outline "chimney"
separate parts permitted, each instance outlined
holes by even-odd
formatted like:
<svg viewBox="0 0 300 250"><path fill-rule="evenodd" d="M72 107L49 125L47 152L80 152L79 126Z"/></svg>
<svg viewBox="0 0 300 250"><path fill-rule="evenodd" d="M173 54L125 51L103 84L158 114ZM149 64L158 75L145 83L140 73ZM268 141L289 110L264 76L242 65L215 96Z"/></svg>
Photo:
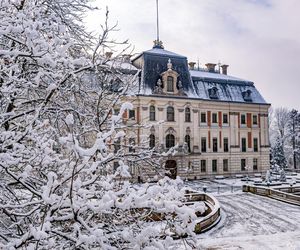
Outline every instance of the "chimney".
<svg viewBox="0 0 300 250"><path fill-rule="evenodd" d="M194 70L195 68L196 63L194 62L190 62L188 63L189 67L190 70Z"/></svg>
<svg viewBox="0 0 300 250"><path fill-rule="evenodd" d="M215 72L215 68L216 64L212 63L208 63L204 65L207 67L208 72Z"/></svg>
<svg viewBox="0 0 300 250"><path fill-rule="evenodd" d="M229 65L222 64L224 65L221 65L222 70L222 74L227 75L227 67L228 69Z"/></svg>
<svg viewBox="0 0 300 250"><path fill-rule="evenodd" d="M110 59L113 53L114 52L106 52L105 55L107 59Z"/></svg>

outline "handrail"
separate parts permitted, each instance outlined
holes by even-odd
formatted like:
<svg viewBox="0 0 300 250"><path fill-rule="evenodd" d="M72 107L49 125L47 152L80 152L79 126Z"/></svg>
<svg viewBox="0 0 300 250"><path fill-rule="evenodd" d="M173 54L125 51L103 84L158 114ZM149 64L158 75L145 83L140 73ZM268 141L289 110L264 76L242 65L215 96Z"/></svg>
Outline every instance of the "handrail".
<svg viewBox="0 0 300 250"><path fill-rule="evenodd" d="M264 187L260 187L248 185L243 185L243 192L248 192L259 195L264 196L266 196L275 199L285 202L300 206L300 196L295 195L290 193L284 192L277 189L273 189ZM286 188L281 188L284 189Z"/></svg>

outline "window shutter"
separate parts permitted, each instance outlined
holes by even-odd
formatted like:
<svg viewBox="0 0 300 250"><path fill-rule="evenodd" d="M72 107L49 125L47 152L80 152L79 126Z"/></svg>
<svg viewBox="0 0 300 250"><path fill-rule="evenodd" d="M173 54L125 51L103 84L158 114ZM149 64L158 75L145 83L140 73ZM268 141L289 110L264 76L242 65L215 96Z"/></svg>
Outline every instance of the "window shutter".
<svg viewBox="0 0 300 250"><path fill-rule="evenodd" d="M247 127L250 128L252 127L252 117L251 113L247 113Z"/></svg>

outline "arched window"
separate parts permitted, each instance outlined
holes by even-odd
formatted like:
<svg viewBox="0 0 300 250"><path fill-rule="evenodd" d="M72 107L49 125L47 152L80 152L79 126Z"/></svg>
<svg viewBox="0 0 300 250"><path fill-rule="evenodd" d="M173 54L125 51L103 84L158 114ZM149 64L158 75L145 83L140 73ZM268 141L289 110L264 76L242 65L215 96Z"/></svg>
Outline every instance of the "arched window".
<svg viewBox="0 0 300 250"><path fill-rule="evenodd" d="M175 139L174 135L170 134L169 133L166 137L166 148L168 149L175 146Z"/></svg>
<svg viewBox="0 0 300 250"><path fill-rule="evenodd" d="M174 108L170 106L167 108L167 121L174 121Z"/></svg>
<svg viewBox="0 0 300 250"><path fill-rule="evenodd" d="M185 143L187 144L188 152L191 152L191 140L189 135L186 135L185 138Z"/></svg>
<svg viewBox="0 0 300 250"><path fill-rule="evenodd" d="M149 146L150 148L154 148L155 146L155 135L153 134L152 133L149 137Z"/></svg>
<svg viewBox="0 0 300 250"><path fill-rule="evenodd" d="M174 78L172 76L168 76L167 79L167 92L174 92Z"/></svg>
<svg viewBox="0 0 300 250"><path fill-rule="evenodd" d="M185 122L191 122L191 112L189 107L186 107L185 110Z"/></svg>
<svg viewBox="0 0 300 250"><path fill-rule="evenodd" d="M150 121L155 121L155 106L150 106L149 111L149 117Z"/></svg>

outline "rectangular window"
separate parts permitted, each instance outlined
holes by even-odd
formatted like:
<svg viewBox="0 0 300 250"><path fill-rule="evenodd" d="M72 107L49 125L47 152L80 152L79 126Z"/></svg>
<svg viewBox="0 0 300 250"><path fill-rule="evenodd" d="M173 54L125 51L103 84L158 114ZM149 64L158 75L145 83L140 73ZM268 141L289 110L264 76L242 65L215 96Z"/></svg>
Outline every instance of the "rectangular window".
<svg viewBox="0 0 300 250"><path fill-rule="evenodd" d="M212 172L217 172L217 160L212 160Z"/></svg>
<svg viewBox="0 0 300 250"><path fill-rule="evenodd" d="M223 170L224 172L228 172L228 159L223 159Z"/></svg>
<svg viewBox="0 0 300 250"><path fill-rule="evenodd" d="M155 112L155 106L151 105L149 109L150 109L149 112L149 117L150 121L155 121L155 114L156 110Z"/></svg>
<svg viewBox="0 0 300 250"><path fill-rule="evenodd" d="M246 171L246 159L241 159L241 171Z"/></svg>
<svg viewBox="0 0 300 250"><path fill-rule="evenodd" d="M201 172L206 172L206 160L201 160Z"/></svg>
<svg viewBox="0 0 300 250"><path fill-rule="evenodd" d="M246 138L242 138L242 152L246 152Z"/></svg>
<svg viewBox="0 0 300 250"><path fill-rule="evenodd" d="M213 138L213 152L218 152L218 143L217 138Z"/></svg>
<svg viewBox="0 0 300 250"><path fill-rule="evenodd" d="M207 147L206 144L206 139L207 138L203 137L201 139L201 150L202 152L206 152Z"/></svg>
<svg viewBox="0 0 300 250"><path fill-rule="evenodd" d="M174 92L174 78L172 76L168 76L167 79L167 92Z"/></svg>
<svg viewBox="0 0 300 250"><path fill-rule="evenodd" d="M228 124L228 114L223 114L223 124Z"/></svg>
<svg viewBox="0 0 300 250"><path fill-rule="evenodd" d="M135 110L129 110L129 119L130 119L134 120L135 118Z"/></svg>
<svg viewBox="0 0 300 250"><path fill-rule="evenodd" d="M217 113L213 113L212 116L212 123L217 123L218 122L217 119Z"/></svg>
<svg viewBox="0 0 300 250"><path fill-rule="evenodd" d="M241 116L241 124L244 125L246 124L246 116L247 115L243 114Z"/></svg>
<svg viewBox="0 0 300 250"><path fill-rule="evenodd" d="M224 138L224 143L223 141L224 147L224 152L229 152L229 145L228 138Z"/></svg>
<svg viewBox="0 0 300 250"><path fill-rule="evenodd" d="M206 113L202 112L201 115L201 123L206 123Z"/></svg>
<svg viewBox="0 0 300 250"><path fill-rule="evenodd" d="M258 123L257 115L253 115L253 125L257 125Z"/></svg>
<svg viewBox="0 0 300 250"><path fill-rule="evenodd" d="M253 144L254 152L258 152L258 139L256 138L253 139Z"/></svg>
<svg viewBox="0 0 300 250"><path fill-rule="evenodd" d="M253 161L253 170L258 170L258 159L254 158Z"/></svg>

